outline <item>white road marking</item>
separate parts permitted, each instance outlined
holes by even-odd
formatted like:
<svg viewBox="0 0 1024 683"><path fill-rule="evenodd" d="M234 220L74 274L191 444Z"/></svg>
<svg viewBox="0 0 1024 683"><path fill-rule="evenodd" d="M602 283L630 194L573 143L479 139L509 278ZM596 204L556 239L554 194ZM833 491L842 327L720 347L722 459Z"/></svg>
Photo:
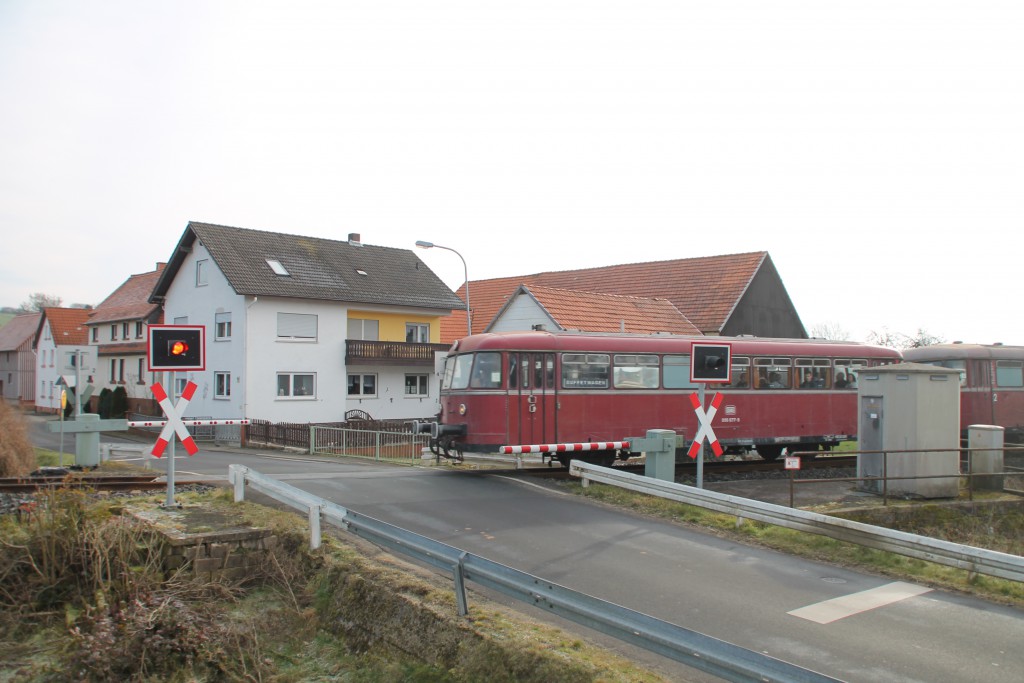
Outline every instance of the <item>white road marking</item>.
<svg viewBox="0 0 1024 683"><path fill-rule="evenodd" d="M562 491L538 484L513 477L501 475L491 475L495 478L501 478L520 484L540 489L544 491L561 495L572 495L567 492Z"/></svg>
<svg viewBox="0 0 1024 683"><path fill-rule="evenodd" d="M840 619L930 592L933 589L902 582L895 582L872 589L828 600L791 611L787 614L822 624L828 624Z"/></svg>

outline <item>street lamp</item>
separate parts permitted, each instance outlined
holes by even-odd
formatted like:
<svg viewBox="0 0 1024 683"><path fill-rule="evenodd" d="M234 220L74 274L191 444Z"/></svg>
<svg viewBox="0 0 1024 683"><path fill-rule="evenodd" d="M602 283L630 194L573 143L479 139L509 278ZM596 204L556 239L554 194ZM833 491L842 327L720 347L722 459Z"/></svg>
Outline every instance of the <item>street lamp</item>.
<svg viewBox="0 0 1024 683"><path fill-rule="evenodd" d="M427 241L420 240L415 243L416 247L424 249L437 248L450 251L456 254L463 263L465 280L466 296L467 331L469 335L472 335L472 330L470 312L470 296L468 275L468 271L465 260L459 252L454 249L440 245Z"/></svg>

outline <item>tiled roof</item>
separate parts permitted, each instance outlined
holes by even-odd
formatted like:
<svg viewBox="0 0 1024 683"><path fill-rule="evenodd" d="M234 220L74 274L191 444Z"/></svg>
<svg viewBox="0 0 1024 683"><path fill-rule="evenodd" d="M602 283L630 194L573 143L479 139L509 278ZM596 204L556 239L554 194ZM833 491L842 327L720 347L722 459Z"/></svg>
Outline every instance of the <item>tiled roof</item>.
<svg viewBox="0 0 1024 683"><path fill-rule="evenodd" d="M40 312L16 315L0 328L0 352L16 351L28 340L33 338L38 328L41 316Z"/></svg>
<svg viewBox="0 0 1024 683"><path fill-rule="evenodd" d="M42 315L49 323L54 342L56 346L71 345L87 345L87 332L86 323L92 311L88 309L70 308L45 308ZM40 320L40 329L42 324L42 320Z"/></svg>
<svg viewBox="0 0 1024 683"><path fill-rule="evenodd" d="M166 264L160 263L154 271L133 275L93 310L88 322L92 324L120 321L143 320L147 319L159 309L159 305L149 302L149 298Z"/></svg>
<svg viewBox="0 0 1024 683"><path fill-rule="evenodd" d="M521 284L571 290L668 300L704 334L719 333L758 271L770 258L766 251L610 266L567 271L557 271L469 282L474 333L482 332ZM442 341L449 342L465 335L465 317L454 310L452 316L441 321ZM463 297L464 284L457 293Z"/></svg>
<svg viewBox="0 0 1024 683"><path fill-rule="evenodd" d="M192 244L198 239L206 248L237 294L256 296L275 296L330 301L407 306L449 311L463 305L442 281L410 250L208 224L193 221L189 223L176 249L150 297L155 301L163 297ZM275 275L267 259L279 261L289 274L284 276Z"/></svg>
<svg viewBox="0 0 1024 683"><path fill-rule="evenodd" d="M668 300L574 291L533 285L524 285L522 291L532 296L563 329L593 332L620 332L646 334L661 332L675 334L700 334L699 330Z"/></svg>

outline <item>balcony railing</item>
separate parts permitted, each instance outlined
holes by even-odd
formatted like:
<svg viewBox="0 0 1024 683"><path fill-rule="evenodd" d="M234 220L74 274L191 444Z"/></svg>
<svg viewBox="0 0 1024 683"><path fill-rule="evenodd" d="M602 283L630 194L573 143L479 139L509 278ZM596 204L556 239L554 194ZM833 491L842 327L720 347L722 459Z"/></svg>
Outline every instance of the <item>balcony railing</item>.
<svg viewBox="0 0 1024 683"><path fill-rule="evenodd" d="M446 344L414 343L386 341L346 340L346 356L345 361L347 365L413 365L434 366L435 352L446 352L451 347Z"/></svg>

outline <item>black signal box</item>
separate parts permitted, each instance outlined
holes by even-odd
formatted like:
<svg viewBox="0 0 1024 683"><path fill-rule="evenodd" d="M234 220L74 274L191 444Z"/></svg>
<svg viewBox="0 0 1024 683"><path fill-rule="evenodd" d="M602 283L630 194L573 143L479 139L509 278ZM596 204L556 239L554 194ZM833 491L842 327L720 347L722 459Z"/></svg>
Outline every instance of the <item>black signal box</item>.
<svg viewBox="0 0 1024 683"><path fill-rule="evenodd" d="M730 383L731 357L731 344L715 344L693 343L691 353L691 382L718 383Z"/></svg>
<svg viewBox="0 0 1024 683"><path fill-rule="evenodd" d="M205 369L205 326L169 325L150 325L148 329L149 333L148 352L148 371L200 371Z"/></svg>

